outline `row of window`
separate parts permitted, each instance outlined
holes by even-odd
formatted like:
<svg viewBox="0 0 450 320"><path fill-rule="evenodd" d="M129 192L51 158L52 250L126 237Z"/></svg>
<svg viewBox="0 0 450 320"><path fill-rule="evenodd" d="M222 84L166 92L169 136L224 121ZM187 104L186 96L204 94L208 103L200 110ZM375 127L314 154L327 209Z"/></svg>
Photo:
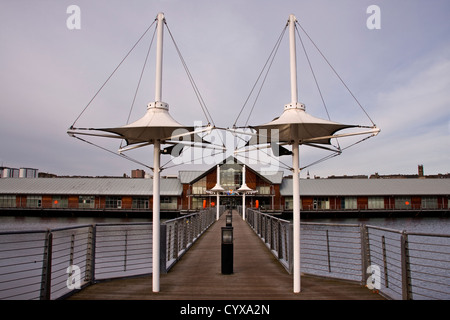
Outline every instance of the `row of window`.
<svg viewBox="0 0 450 320"><path fill-rule="evenodd" d="M96 200L95 196L78 196L78 208L85 209L92 209L101 207L98 199ZM31 195L26 197L26 203L19 203L19 207L36 208L42 208L42 196L37 196ZM122 197L116 196L107 196L105 200L104 208L109 209L122 209ZM16 197L15 195L0 195L0 208L12 208L17 206ZM132 197L132 209L149 209L149 197ZM161 209L170 209L177 210L177 197L161 197L160 204ZM69 208L69 200L67 196L52 196L52 208Z"/></svg>
<svg viewBox="0 0 450 320"><path fill-rule="evenodd" d="M311 204L305 205L301 202L301 210L318 210L341 209L347 210L358 209L439 209L450 208L450 201L444 202L444 198L432 197L422 197L420 204L412 204L411 197L397 197L385 201L385 197L367 197L367 204L358 204L358 197L345 197L330 200L328 197L315 197ZM17 206L31 208L42 208L42 196L27 196L25 203L17 204L16 195L0 195L0 208L13 208ZM87 209L101 208L100 201L94 196L78 196L78 208ZM121 196L110 196L105 198L105 202L102 208L111 209L121 209L123 206ZM160 204L161 209L174 210L178 210L177 197L161 197ZM131 209L149 209L149 197L132 197ZM67 196L53 196L51 208L69 208L69 201ZM203 206L203 198L192 197L192 208L197 209ZM285 200L285 209L290 211L293 207L293 198L288 196Z"/></svg>
<svg viewBox="0 0 450 320"><path fill-rule="evenodd" d="M393 201L389 201L386 205L384 197L368 197L367 205L358 205L357 197L343 197L337 200L339 203L334 202L330 204L330 201L328 197L314 197L312 204L304 208L302 204L301 209L308 210L329 210L331 205L335 210L336 208L347 210L358 209L438 209L446 207L450 207L450 200L447 205L438 202L438 197L422 197L421 200L420 206L412 204L411 197L395 197ZM291 197L285 199L285 209L289 210L293 208L293 199Z"/></svg>

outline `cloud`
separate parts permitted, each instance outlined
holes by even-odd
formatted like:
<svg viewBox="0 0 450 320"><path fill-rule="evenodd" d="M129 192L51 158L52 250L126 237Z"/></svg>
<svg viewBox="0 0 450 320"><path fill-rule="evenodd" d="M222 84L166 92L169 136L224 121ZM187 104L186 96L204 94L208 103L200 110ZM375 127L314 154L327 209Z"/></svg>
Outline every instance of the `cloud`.
<svg viewBox="0 0 450 320"><path fill-rule="evenodd" d="M450 117L450 94L448 90L450 86L450 47L442 49L439 54L435 54L413 63L398 74L390 82L393 88L389 91L380 93L377 104L379 109L383 111L381 121L383 122L386 132L390 133L394 132L419 132L431 126L438 125Z"/></svg>
<svg viewBox="0 0 450 320"><path fill-rule="evenodd" d="M347 151L337 160L331 160L331 170L320 169L329 174L335 170L335 166L344 168L339 170L343 174L355 173L370 174L374 172L385 173L414 173L417 164L424 164L429 174L445 173L449 172L448 161L450 157L450 132L448 128L450 116L450 93L448 89L450 85L450 62L449 47L445 47L405 66L387 79L386 90L379 93L375 105L372 109L372 114L377 124L381 129L381 134L366 144L358 145Z"/></svg>
<svg viewBox="0 0 450 320"><path fill-rule="evenodd" d="M11 166L25 165L60 174L103 174L120 175L138 166L68 137L65 132L119 62L160 11L164 12L169 26L217 126L231 126L251 89L290 13L294 13L382 130L380 135L350 149L340 156L310 169L320 175L364 173L378 171L412 170L420 161L432 171L447 171L449 125L448 120L449 50L442 47L449 38L448 1L435 1L431 6L425 1L379 1L382 17L382 30L370 31L366 28L366 7L373 3L361 1L236 1L167 1L80 1L76 3L81 9L81 30L68 30L66 25L68 1L51 2L47 1L32 2L10 1L1 4L0 19L2 50L0 58L0 101L1 105L0 134L3 140L0 160ZM147 38L80 120L80 126L101 126L120 125L125 123L149 41ZM179 122L189 125L205 119L169 37L165 33L163 100L169 103L171 115ZM264 123L279 115L290 98L287 36L286 34L249 124ZM329 75L321 75L320 79L330 91L326 96L332 120L359 124L364 116L357 106L349 104ZM154 56L152 52L131 119L135 120L144 114L146 106L154 97ZM299 89L305 99L315 86L306 86L308 69L299 66ZM321 103L303 101L312 115L324 117ZM151 164L152 147L138 154L145 163ZM246 120L249 110L249 105L240 119L241 124ZM304 150L302 161L309 160L310 151ZM285 157L282 161L289 164L291 160ZM114 150L116 145L104 142Z"/></svg>

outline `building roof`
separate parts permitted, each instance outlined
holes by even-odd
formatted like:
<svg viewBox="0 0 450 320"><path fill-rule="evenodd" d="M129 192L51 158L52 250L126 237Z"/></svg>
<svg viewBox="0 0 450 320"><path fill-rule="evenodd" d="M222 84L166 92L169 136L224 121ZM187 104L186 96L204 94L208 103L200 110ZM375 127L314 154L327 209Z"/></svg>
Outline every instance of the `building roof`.
<svg viewBox="0 0 450 320"><path fill-rule="evenodd" d="M198 179L210 173L211 171L216 170L216 165L215 165L204 171L179 171L179 177L181 184L190 184L194 182ZM275 184L281 184L283 179L283 171L262 171L256 170L247 164L246 167L265 179L270 183ZM228 163L235 163L241 165L245 165L241 161L231 156L230 156L219 164L221 166Z"/></svg>
<svg viewBox="0 0 450 320"><path fill-rule="evenodd" d="M148 196L153 194L153 179L136 179L114 178L36 178L32 179L20 178L4 178L0 180L0 194L40 194L63 195L117 195ZM182 187L179 179L161 179L160 184L160 194L163 196L177 196L182 194Z"/></svg>
<svg viewBox="0 0 450 320"><path fill-rule="evenodd" d="M281 184L283 180L283 174L285 174L281 171L254 171L256 172L268 180L273 184Z"/></svg>
<svg viewBox="0 0 450 320"><path fill-rule="evenodd" d="M189 184L196 179L205 173L204 171L179 171L179 179L181 184Z"/></svg>
<svg viewBox="0 0 450 320"><path fill-rule="evenodd" d="M18 195L22 194L39 195L49 194L54 195L97 195L152 196L153 179L103 178L0 178L0 195ZM390 195L395 196L410 195L450 196L450 179L300 179L300 196L383 196ZM185 171L177 178L161 179L160 186L161 196L182 196L182 181L187 181L196 174L202 173L195 171ZM275 175L271 178L282 180L280 191L281 196L292 196L292 179Z"/></svg>
<svg viewBox="0 0 450 320"><path fill-rule="evenodd" d="M300 196L380 196L391 195L395 196L408 195L450 195L450 179L300 179ZM283 179L280 189L281 196L292 196L293 179Z"/></svg>

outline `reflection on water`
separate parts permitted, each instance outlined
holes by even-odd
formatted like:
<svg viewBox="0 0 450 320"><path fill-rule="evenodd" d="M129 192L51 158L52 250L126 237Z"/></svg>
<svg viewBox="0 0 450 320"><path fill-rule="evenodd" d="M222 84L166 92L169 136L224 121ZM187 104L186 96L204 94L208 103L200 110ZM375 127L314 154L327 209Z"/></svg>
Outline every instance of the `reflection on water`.
<svg viewBox="0 0 450 320"><path fill-rule="evenodd" d="M417 232L439 234L450 234L450 219L447 217L403 217L397 218L388 217L384 218L341 218L319 219L302 219L302 221L309 222L334 223L347 224L363 224L376 226L399 230L404 230L408 232Z"/></svg>
<svg viewBox="0 0 450 320"><path fill-rule="evenodd" d="M15 217L11 216L0 216L0 231L12 231L35 230L41 230L52 229L70 226L103 223L119 223L142 222L151 222L151 219L147 218L131 218L119 217L115 218L111 217L29 217L19 216Z"/></svg>
<svg viewBox="0 0 450 320"><path fill-rule="evenodd" d="M331 218L309 219L302 219L302 222L337 223L342 224L364 224L377 226L399 230L404 230L410 232L420 232L438 234L450 234L450 219L447 217L403 217L397 218L387 217L385 218ZM48 217L0 216L0 231L40 230L51 229L77 225L104 223L119 223L142 222L150 222L151 218L101 217Z"/></svg>

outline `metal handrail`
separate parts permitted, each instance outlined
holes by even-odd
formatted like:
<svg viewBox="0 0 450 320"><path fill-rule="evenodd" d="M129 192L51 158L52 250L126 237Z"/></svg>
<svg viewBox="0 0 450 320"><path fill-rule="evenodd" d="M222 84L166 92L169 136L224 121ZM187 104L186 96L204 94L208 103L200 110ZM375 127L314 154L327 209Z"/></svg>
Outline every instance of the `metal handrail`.
<svg viewBox="0 0 450 320"><path fill-rule="evenodd" d="M82 225L45 230L37 230L14 232L0 232L0 299L58 299L74 293L71 281L78 281L81 288L98 281L113 278L150 274L152 268L151 243L152 223L103 224ZM368 225L326 223L301 223L301 272L328 277L351 280L378 290L382 294L393 299L450 299L450 235L408 232ZM161 223L162 248L161 252L162 272L168 271L216 219L215 209L208 209ZM292 222L247 208L246 220L274 255L288 271L292 273ZM373 275L366 270L370 266L376 266L379 273ZM70 265L78 267L73 274L68 274ZM371 284L375 276L379 277L375 287Z"/></svg>
<svg viewBox="0 0 450 320"><path fill-rule="evenodd" d="M141 223L100 223L92 225L87 224L44 230L12 231L0 232L0 300L7 299L59 299L71 294L78 288L82 288L95 282L113 278L133 276L150 274L152 269L152 222L143 222ZM171 267L215 220L216 211L211 209L201 211L167 221L161 224L162 236L161 245L166 247L161 252L163 264L161 269L164 273ZM177 237L184 240L182 250L175 252L169 242L173 242L173 238L166 236L167 228L178 225Z"/></svg>
<svg viewBox="0 0 450 320"><path fill-rule="evenodd" d="M450 235L409 232L376 226L351 224L301 222L301 269L302 273L355 281L372 289L391 299L450 299ZM251 209L246 209L247 222L280 262L288 271L292 273L292 224L288 221ZM374 269L378 272L372 273Z"/></svg>

